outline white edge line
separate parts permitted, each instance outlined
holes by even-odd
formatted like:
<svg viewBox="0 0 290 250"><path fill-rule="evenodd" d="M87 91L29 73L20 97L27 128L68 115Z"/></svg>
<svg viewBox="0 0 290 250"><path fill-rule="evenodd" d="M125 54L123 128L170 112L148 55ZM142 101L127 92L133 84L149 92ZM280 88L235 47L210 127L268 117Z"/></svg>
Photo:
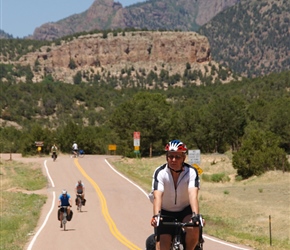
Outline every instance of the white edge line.
<svg viewBox="0 0 290 250"><path fill-rule="evenodd" d="M144 194L145 194L148 199L149 199L148 194L139 186L133 182L125 176L119 172L105 159L105 161L113 171L129 182L136 187ZM244 248L240 248L242 247L235 246L231 244L220 241L204 235L203 237L209 240L220 243L221 244L229 246L237 249L244 250L248 250L250 249Z"/></svg>
<svg viewBox="0 0 290 250"><path fill-rule="evenodd" d="M31 250L37 238L42 230L46 224L50 215L52 212L55 205L55 191L53 191L53 199L52 204L50 210L47 215L43 223L34 236L27 249L27 250ZM48 176L51 183L52 187L54 187L54 183L50 175L46 164L47 160L45 160L44 165L46 170L47 176Z"/></svg>
<svg viewBox="0 0 290 250"><path fill-rule="evenodd" d="M249 250L249 248L244 248L230 244L230 243L223 242L212 238L207 236L202 236L205 238L214 242L218 242L218 243L232 247L237 249L244 250Z"/></svg>

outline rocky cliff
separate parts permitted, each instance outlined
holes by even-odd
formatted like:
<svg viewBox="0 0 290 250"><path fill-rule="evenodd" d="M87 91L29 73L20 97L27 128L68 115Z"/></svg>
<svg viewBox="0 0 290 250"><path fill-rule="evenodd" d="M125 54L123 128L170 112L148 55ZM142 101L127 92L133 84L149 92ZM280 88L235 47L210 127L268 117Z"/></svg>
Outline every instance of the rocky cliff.
<svg viewBox="0 0 290 250"><path fill-rule="evenodd" d="M34 75L33 81L36 82L42 81L45 75L50 74L56 80L73 83L73 77L79 72L89 72L90 78L97 74L104 75L110 72L111 75L121 76L123 69L135 68L136 72L141 71L149 73L151 69L158 72L162 69L168 70L171 75L177 73L182 74L186 64L190 64L192 68L198 69L203 68L202 64L208 64L211 60L211 53L209 44L207 38L194 32L132 32L110 33L104 38L103 34L99 33L81 36L70 41L62 41L60 45L44 46L38 51L26 54L17 62L23 65L30 65Z"/></svg>

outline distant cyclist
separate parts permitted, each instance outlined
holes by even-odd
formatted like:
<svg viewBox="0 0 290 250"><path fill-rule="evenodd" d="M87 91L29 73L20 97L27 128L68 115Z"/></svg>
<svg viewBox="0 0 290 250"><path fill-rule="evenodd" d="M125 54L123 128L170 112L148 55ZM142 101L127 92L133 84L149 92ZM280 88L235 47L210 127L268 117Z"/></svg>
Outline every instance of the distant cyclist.
<svg viewBox="0 0 290 250"><path fill-rule="evenodd" d="M51 150L52 158L55 160L57 157L57 153L58 149L56 145L57 144L53 144L52 148L51 146Z"/></svg>
<svg viewBox="0 0 290 250"><path fill-rule="evenodd" d="M71 210L70 209L72 203L71 201L71 197L64 188L62 191L62 193L59 197L59 202L58 207L65 206L67 207L67 215L69 218ZM59 212L60 216L59 215L60 223L60 224L61 229L63 225L62 224L62 220L63 216L64 208L60 208Z"/></svg>
<svg viewBox="0 0 290 250"><path fill-rule="evenodd" d="M75 187L76 197L76 203L77 201L77 196L80 195L81 195L81 197L83 205L85 204L85 188L84 183L80 180L79 179Z"/></svg>
<svg viewBox="0 0 290 250"><path fill-rule="evenodd" d="M72 147L73 153L76 157L77 156L78 150L78 146L76 142L77 141L74 141Z"/></svg>

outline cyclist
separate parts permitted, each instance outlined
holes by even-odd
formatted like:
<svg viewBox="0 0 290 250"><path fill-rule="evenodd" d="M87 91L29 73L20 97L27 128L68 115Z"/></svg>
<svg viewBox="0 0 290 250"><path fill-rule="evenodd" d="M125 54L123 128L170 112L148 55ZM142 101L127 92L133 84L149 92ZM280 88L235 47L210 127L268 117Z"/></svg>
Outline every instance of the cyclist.
<svg viewBox="0 0 290 250"><path fill-rule="evenodd" d="M53 146L51 148L52 157L53 159L55 154L55 160L57 157L57 153L58 149L56 145L57 144L53 144Z"/></svg>
<svg viewBox="0 0 290 250"><path fill-rule="evenodd" d="M79 181L77 182L75 187L76 197L76 206L77 204L77 196L80 195L81 195L81 197L83 205L85 205L85 198L84 200L85 194L85 188L84 184L81 180L77 180Z"/></svg>
<svg viewBox="0 0 290 250"><path fill-rule="evenodd" d="M70 214L71 210L70 210L72 202L71 201L71 197L64 188L62 191L62 195L61 193L59 197L59 202L58 207L65 206L67 206L67 216L70 217ZM61 229L63 227L62 223L64 208L60 208L58 212L59 214L60 224Z"/></svg>
<svg viewBox="0 0 290 250"><path fill-rule="evenodd" d="M72 147L73 153L75 156L76 158L78 150L78 146L76 142L77 141L74 141Z"/></svg>
<svg viewBox="0 0 290 250"><path fill-rule="evenodd" d="M170 249L171 241L175 228L162 225L161 222L157 228L157 216L160 211L162 215L173 217L179 221L184 222L195 222L199 221L199 212L198 193L200 181L197 170L185 162L187 148L185 144L179 140L172 140L165 147L167 163L160 166L154 171L152 183L153 203L153 216L151 220L151 226L155 227L156 243L156 249L165 250ZM199 240L199 227L186 227L186 250L194 250ZM173 221L174 219L164 217L162 221Z"/></svg>

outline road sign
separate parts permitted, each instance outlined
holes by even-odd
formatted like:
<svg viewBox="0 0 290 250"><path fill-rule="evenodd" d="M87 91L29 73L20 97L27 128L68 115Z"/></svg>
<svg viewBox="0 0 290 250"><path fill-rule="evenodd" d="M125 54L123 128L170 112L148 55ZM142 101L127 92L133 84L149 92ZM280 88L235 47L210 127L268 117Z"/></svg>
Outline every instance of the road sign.
<svg viewBox="0 0 290 250"><path fill-rule="evenodd" d="M199 165L201 161L200 158L200 150L188 150L188 160L189 164L197 164Z"/></svg>
<svg viewBox="0 0 290 250"><path fill-rule="evenodd" d="M42 141L35 141L35 146L40 147L44 146L44 142Z"/></svg>
<svg viewBox="0 0 290 250"><path fill-rule="evenodd" d="M140 147L140 132L134 132L133 135L134 142L134 146L136 146Z"/></svg>
<svg viewBox="0 0 290 250"><path fill-rule="evenodd" d="M136 146L140 147L140 139L134 139L134 146Z"/></svg>
<svg viewBox="0 0 290 250"><path fill-rule="evenodd" d="M134 132L133 137L135 139L140 139L140 132Z"/></svg>
<svg viewBox="0 0 290 250"><path fill-rule="evenodd" d="M111 151L116 151L116 144L111 144L108 146L108 150Z"/></svg>
<svg viewBox="0 0 290 250"><path fill-rule="evenodd" d="M193 167L196 168L196 169L198 173L198 175L202 174L203 172L203 171L197 164L193 164Z"/></svg>

